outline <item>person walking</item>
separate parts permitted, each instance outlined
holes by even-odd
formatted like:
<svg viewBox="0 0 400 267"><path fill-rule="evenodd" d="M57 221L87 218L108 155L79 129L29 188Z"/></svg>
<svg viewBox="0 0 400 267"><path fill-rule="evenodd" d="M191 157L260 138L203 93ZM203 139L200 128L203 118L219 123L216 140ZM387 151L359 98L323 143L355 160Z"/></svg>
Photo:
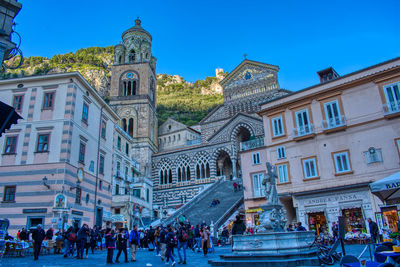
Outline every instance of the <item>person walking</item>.
<svg viewBox="0 0 400 267"><path fill-rule="evenodd" d="M178 264L186 264L186 252L189 235L188 237L188 230L182 221L181 223L180 221L180 227L178 230L178 246L177 248L178 252L179 260ZM182 261L181 250L183 250L184 257Z"/></svg>
<svg viewBox="0 0 400 267"><path fill-rule="evenodd" d="M200 228L198 224L197 224L194 230L194 235L196 243L197 248L197 252L200 252L200 249L202 245L201 244L201 239Z"/></svg>
<svg viewBox="0 0 400 267"><path fill-rule="evenodd" d="M121 252L124 252L125 260L126 263L130 261L128 261L127 252L127 243L129 236L125 231L125 229L121 227L117 236L117 247L118 251L115 262L118 263L119 263L119 258L121 254Z"/></svg>
<svg viewBox="0 0 400 267"><path fill-rule="evenodd" d="M166 234L168 233L168 229L166 228L165 228L161 230L160 237L161 253L161 260L164 261L166 254L167 249Z"/></svg>
<svg viewBox="0 0 400 267"><path fill-rule="evenodd" d="M90 231L90 247L93 255L94 253L94 251L96 247L96 244L98 241L99 232L96 224Z"/></svg>
<svg viewBox="0 0 400 267"><path fill-rule="evenodd" d="M113 264L113 254L115 247L115 242L114 231L110 229L112 228L107 228L105 236L105 239L107 251L107 264Z"/></svg>
<svg viewBox="0 0 400 267"><path fill-rule="evenodd" d="M371 237L372 244L373 243L377 243L378 239L378 234L379 232L377 224L373 221L371 220L373 219L369 218L367 220L369 224L369 229Z"/></svg>
<svg viewBox="0 0 400 267"><path fill-rule="evenodd" d="M129 239L130 243L131 261L135 262L136 260L136 254L138 247L140 244L140 236L138 230L137 225L134 225L134 227L132 231L130 233Z"/></svg>
<svg viewBox="0 0 400 267"><path fill-rule="evenodd" d="M333 222L332 225L332 229L331 227L333 238L332 243L333 243L337 242L335 241L338 240L338 226L336 222Z"/></svg>
<svg viewBox="0 0 400 267"><path fill-rule="evenodd" d="M156 230L154 234L156 250L156 256L161 256L160 252L161 250L160 239L160 235L161 227L158 226L156 229Z"/></svg>
<svg viewBox="0 0 400 267"><path fill-rule="evenodd" d="M166 264L170 263L169 262L170 259L173 267L174 265L175 267L176 263L172 255L173 253L173 248L175 247L175 243L176 237L175 235L172 227L170 227L169 226L168 231L165 237L166 241Z"/></svg>
<svg viewBox="0 0 400 267"><path fill-rule="evenodd" d="M47 240L51 241L53 237L54 233L53 229L50 227L46 232L46 240Z"/></svg>
<svg viewBox="0 0 400 267"><path fill-rule="evenodd" d="M83 255L86 243L88 238L89 230L88 226L87 224L83 224L83 225L79 230L77 234L77 259L83 259Z"/></svg>
<svg viewBox="0 0 400 267"><path fill-rule="evenodd" d="M37 229L33 229L31 230L32 234L32 238L34 241L34 260L37 261L41 250L42 243L45 237L45 232L42 228L42 226L40 223L37 227Z"/></svg>
<svg viewBox="0 0 400 267"><path fill-rule="evenodd" d="M206 227L202 227L201 232L201 246L203 251L203 255L206 256L207 256L208 249L211 248L210 233L210 232Z"/></svg>

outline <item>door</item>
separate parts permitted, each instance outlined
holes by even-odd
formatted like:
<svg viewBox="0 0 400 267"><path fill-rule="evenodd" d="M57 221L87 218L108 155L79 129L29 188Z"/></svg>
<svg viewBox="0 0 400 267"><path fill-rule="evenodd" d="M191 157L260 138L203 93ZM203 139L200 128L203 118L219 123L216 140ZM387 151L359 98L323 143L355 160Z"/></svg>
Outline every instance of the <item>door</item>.
<svg viewBox="0 0 400 267"><path fill-rule="evenodd" d="M33 227L35 228L40 224L44 225L44 218L42 217L28 217L27 220L27 229L29 229Z"/></svg>
<svg viewBox="0 0 400 267"><path fill-rule="evenodd" d="M342 124L341 121L340 111L339 110L338 103L335 99L335 101L329 102L324 104L325 114L327 125L328 128L333 128L341 125Z"/></svg>
<svg viewBox="0 0 400 267"><path fill-rule="evenodd" d="M302 110L295 113L297 128L297 132L299 137L300 136L305 135L311 133L311 130L309 122L308 110L306 109L304 110Z"/></svg>
<svg viewBox="0 0 400 267"><path fill-rule="evenodd" d="M95 224L99 227L103 226L102 225L103 212L103 208L101 207L97 207L96 212L96 219Z"/></svg>

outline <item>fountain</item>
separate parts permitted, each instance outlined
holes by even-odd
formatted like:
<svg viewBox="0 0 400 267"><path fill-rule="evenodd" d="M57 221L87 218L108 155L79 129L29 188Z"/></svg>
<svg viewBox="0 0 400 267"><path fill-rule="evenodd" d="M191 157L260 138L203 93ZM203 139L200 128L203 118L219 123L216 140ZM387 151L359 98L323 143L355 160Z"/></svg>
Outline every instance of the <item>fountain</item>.
<svg viewBox="0 0 400 267"><path fill-rule="evenodd" d="M264 177L262 183L265 187L265 196L267 203L261 206L263 211L260 215L260 224L257 228L257 233L252 235L234 235L232 253L225 255L220 255L220 259L216 260L210 260L209 263L213 266L236 266L234 267L245 266L281 266L319 266L319 261L317 255L317 248L309 246L314 242L315 236L314 231L294 231L288 232L284 230L287 221L286 216L286 212L278 197L276 186L276 178L277 180L276 168L267 162L267 173Z"/></svg>

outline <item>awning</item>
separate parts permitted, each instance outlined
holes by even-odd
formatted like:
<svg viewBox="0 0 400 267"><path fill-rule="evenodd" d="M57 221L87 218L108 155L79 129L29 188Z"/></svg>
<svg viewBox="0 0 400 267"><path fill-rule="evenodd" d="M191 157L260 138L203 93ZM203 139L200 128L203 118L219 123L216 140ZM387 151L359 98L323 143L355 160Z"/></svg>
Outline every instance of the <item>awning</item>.
<svg viewBox="0 0 400 267"><path fill-rule="evenodd" d="M244 212L249 213L256 213L260 211L260 212L264 211L264 210L260 208L257 208L253 209L248 209Z"/></svg>
<svg viewBox="0 0 400 267"><path fill-rule="evenodd" d="M11 127L12 125L17 123L18 119L22 119L22 117L16 112L15 112L14 108L0 101L0 138L2 134L3 133Z"/></svg>
<svg viewBox="0 0 400 267"><path fill-rule="evenodd" d="M383 201L385 202L392 199L400 198L400 172L397 172L387 177L374 182L369 185L371 192L376 195Z"/></svg>

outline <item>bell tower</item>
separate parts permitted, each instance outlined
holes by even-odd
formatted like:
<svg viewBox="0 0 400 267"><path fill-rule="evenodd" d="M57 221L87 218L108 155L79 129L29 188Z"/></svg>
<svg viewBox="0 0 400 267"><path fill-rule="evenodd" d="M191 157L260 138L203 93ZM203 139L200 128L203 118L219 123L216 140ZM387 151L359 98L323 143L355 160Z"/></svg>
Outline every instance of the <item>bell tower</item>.
<svg viewBox="0 0 400 267"><path fill-rule="evenodd" d="M151 171L151 157L153 153L157 151L157 129L158 123L156 115L156 59L152 54L151 46L152 42L152 36L145 30L141 27L141 21L137 18L134 26L123 32L122 37L122 43L115 46L114 59L114 64L111 68L111 82L109 94L110 104L116 111L121 119L120 126L133 140L133 147L131 151L135 158L140 164L140 172L144 175L150 177Z"/></svg>

